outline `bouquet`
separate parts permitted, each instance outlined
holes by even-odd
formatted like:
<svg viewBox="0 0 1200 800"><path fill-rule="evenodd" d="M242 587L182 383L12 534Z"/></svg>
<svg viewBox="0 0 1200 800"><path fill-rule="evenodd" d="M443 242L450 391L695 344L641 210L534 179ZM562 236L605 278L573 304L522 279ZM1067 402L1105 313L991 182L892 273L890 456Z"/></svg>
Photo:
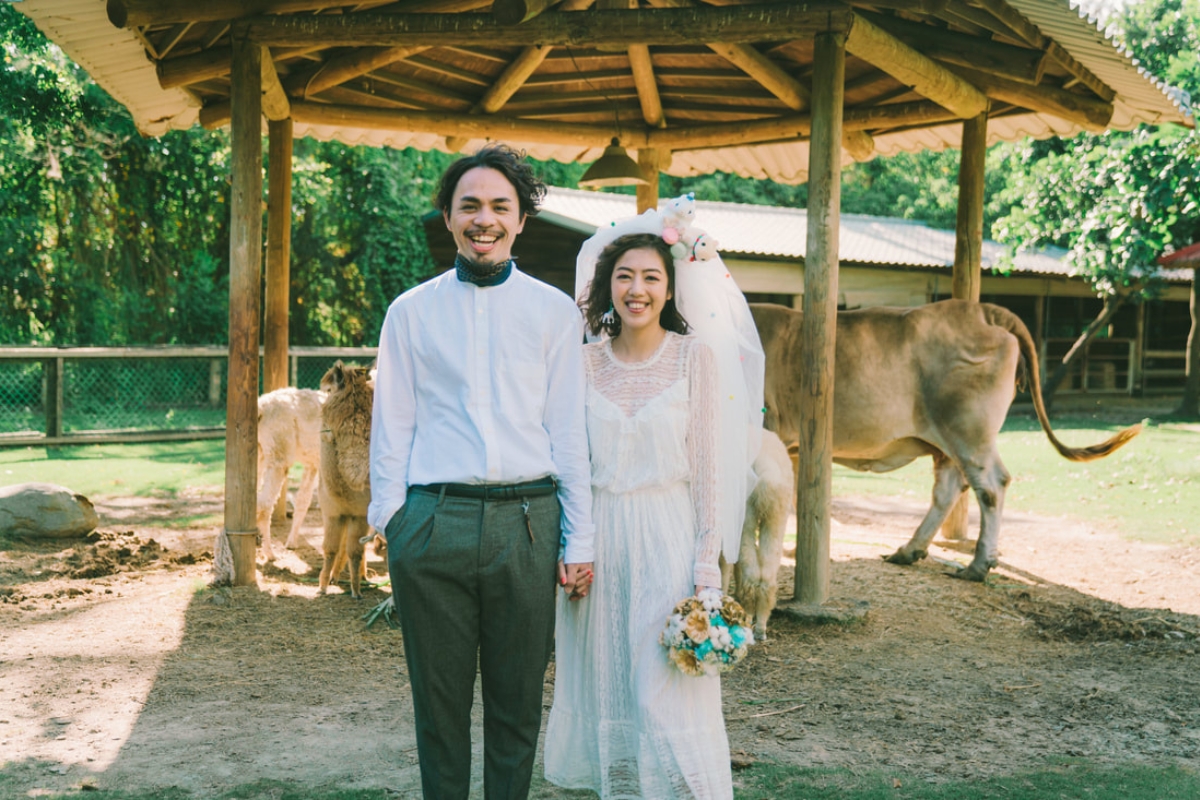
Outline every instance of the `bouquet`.
<svg viewBox="0 0 1200 800"><path fill-rule="evenodd" d="M695 596L687 598L676 605L660 637L660 643L668 648L669 659L683 673L693 676L711 675L729 670L745 656L748 647L755 642L746 612L735 600L716 589L704 589Z"/></svg>

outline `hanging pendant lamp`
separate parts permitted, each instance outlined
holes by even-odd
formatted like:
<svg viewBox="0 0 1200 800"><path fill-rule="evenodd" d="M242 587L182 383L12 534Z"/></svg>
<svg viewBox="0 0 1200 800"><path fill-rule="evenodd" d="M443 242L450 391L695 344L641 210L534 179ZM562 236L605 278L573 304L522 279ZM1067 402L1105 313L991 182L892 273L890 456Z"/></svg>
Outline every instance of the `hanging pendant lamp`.
<svg viewBox="0 0 1200 800"><path fill-rule="evenodd" d="M601 156L585 172L578 182L581 188L596 188L616 186L643 185L647 183L640 167L619 144L618 138L614 137Z"/></svg>

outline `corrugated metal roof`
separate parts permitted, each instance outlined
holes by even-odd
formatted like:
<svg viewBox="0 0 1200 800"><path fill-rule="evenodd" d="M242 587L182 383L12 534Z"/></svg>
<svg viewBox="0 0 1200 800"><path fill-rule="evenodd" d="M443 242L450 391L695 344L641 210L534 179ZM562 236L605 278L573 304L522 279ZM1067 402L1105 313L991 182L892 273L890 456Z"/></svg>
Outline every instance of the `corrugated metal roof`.
<svg viewBox="0 0 1200 800"><path fill-rule="evenodd" d="M1126 130L1142 123L1156 123L1175 120L1181 114L1191 116L1190 99L1186 92L1169 86L1148 73L1128 52L1118 49L1100 26L1096 17L1090 17L1080 3L1063 0L1005 0L1008 4L1022 13L1046 36L1056 41L1084 66L1117 93L1111 127ZM1157 88L1156 92L1144 92L1147 83ZM1072 13L1062 13L1062 6L1069 6Z"/></svg>
<svg viewBox="0 0 1200 800"><path fill-rule="evenodd" d="M196 124L199 110L193 97L181 89L162 89L141 41L131 29L117 29L107 20L105 0L26 0L15 7L27 16L131 113L140 131L151 136ZM1128 129L1142 122L1185 121L1190 112L1186 95L1170 89L1141 70L1128 55L1118 51L1093 21L1087 20L1065 0L1007 0L1013 6L1117 92L1112 128ZM718 171L797 184L807 179L808 142L790 142L676 152L667 173L683 177ZM344 126L296 124L295 135L354 144L447 150L444 139L438 135L405 131L383 131ZM989 121L988 141L1075 134L1081 129L1076 125L1046 114L1023 114ZM960 146L961 124L955 123L929 128L880 135L876 140L877 155ZM567 162L595 160L602 153L603 142L592 148L513 141L536 158ZM477 148L484 140L470 140L463 149Z"/></svg>
<svg viewBox="0 0 1200 800"><path fill-rule="evenodd" d="M716 238L724 255L803 259L806 253L807 210L780 207L697 200L696 226ZM954 262L955 231L932 228L924 223L900 219L842 213L839 262L925 268L951 268ZM553 221L579 229L585 225L593 230L637 213L634 196L551 187L541 208ZM1044 251L1017 253L1011 268L1014 273L1042 275L1071 276L1071 267L1065 262L1066 250L1048 247ZM1006 246L986 239L981 254L984 269L1002 269ZM1165 270L1161 273L1170 281L1191 281L1192 270Z"/></svg>

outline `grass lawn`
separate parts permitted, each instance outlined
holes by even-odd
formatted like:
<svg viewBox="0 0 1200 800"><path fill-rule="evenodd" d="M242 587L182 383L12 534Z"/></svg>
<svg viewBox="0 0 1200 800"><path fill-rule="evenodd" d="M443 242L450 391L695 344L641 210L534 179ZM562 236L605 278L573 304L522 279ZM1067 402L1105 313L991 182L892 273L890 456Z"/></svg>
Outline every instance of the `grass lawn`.
<svg viewBox="0 0 1200 800"><path fill-rule="evenodd" d="M1006 497L1006 510L1031 512L1051 516L1066 516L1112 526L1128 537L1149 542L1199 544L1200 534L1200 427L1174 423L1148 423L1142 433L1113 456L1086 464L1064 460L1050 444L1034 418L1010 417L1000 434L999 451L1013 479ZM932 465L930 459L921 459L901 469L885 474L860 473L835 465L833 484L834 495L900 495L927 503L932 492ZM1053 420L1057 437L1070 446L1095 445L1124 426L1077 419Z"/></svg>
<svg viewBox="0 0 1200 800"><path fill-rule="evenodd" d="M0 485L29 482L43 482L61 485L86 496L119 495L143 496L174 495L189 487L224 487L225 443L220 438L201 441L46 447L29 447L0 449Z"/></svg>
<svg viewBox="0 0 1200 800"><path fill-rule="evenodd" d="M1143 433L1112 456L1089 463L1072 463L1057 455L1032 417L1011 416L1000 435L1000 452L1012 477L1005 509L1054 516L1068 516L1119 529L1126 536L1148 542L1200 544L1200 426L1175 423L1148 423ZM61 484L85 495L136 495L176 494L188 487L224 487L224 442L220 439L191 442L0 449L0 485L34 481ZM833 488L834 495L898 495L927 503L932 489L931 460L921 459L901 469L885 474L861 473L834 466ZM1108 437L1122 426L1066 415L1053 421L1057 435L1069 445L1091 445Z"/></svg>

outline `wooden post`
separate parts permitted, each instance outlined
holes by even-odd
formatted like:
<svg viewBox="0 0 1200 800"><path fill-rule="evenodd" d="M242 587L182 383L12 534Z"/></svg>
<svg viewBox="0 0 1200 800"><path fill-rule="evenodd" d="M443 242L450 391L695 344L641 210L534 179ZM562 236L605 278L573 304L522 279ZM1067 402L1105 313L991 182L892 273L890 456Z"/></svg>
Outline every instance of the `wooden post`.
<svg viewBox="0 0 1200 800"><path fill-rule="evenodd" d="M1129 378L1130 394L1140 396L1144 393L1143 378L1146 326L1146 302L1139 302L1137 308L1136 331L1132 356L1130 361Z"/></svg>
<svg viewBox="0 0 1200 800"><path fill-rule="evenodd" d="M986 145L987 113L963 121L962 145L958 183L959 187L956 229L955 259L953 270L952 294L954 298L978 301L980 296Z"/></svg>
<svg viewBox="0 0 1200 800"><path fill-rule="evenodd" d="M267 393L288 386L288 329L290 272L291 188L293 137L293 122L289 119L269 122L268 213L266 272L266 294L264 336L263 389Z"/></svg>
<svg viewBox="0 0 1200 800"><path fill-rule="evenodd" d="M293 145L293 124L291 118L269 122L267 255L266 262L263 379L263 392L270 392L288 386L288 362L292 161ZM286 519L287 493L286 489L281 492L274 510L274 518L281 521Z"/></svg>
<svg viewBox="0 0 1200 800"><path fill-rule="evenodd" d="M257 454L257 405L259 370L259 327L262 251L261 48L245 39L235 39L232 44L231 102L232 106L231 139L231 186L229 349L226 432L225 529L233 559L233 585L255 585Z"/></svg>
<svg viewBox="0 0 1200 800"><path fill-rule="evenodd" d="M64 360L61 356L43 361L44 391L45 430L47 438L61 438L63 434L63 388Z"/></svg>
<svg viewBox="0 0 1200 800"><path fill-rule="evenodd" d="M1200 412L1200 264L1193 264L1193 277L1189 302L1189 310L1191 321L1187 343L1184 392L1178 412L1180 415L1194 417Z"/></svg>
<svg viewBox="0 0 1200 800"><path fill-rule="evenodd" d="M638 151L638 164L642 171L647 183L636 187L637 209L638 215L649 209L657 208L659 200L659 174L662 167L663 151L652 148L643 148Z"/></svg>
<svg viewBox="0 0 1200 800"><path fill-rule="evenodd" d="M981 286L981 259L983 236L983 212L986 146L987 113L963 121L962 145L958 183L959 190L956 229L955 256L952 280L952 297L979 302ZM969 493L963 493L949 512L940 529L943 539L963 541L968 539Z"/></svg>
<svg viewBox="0 0 1200 800"><path fill-rule="evenodd" d="M822 604L828 599L830 582L830 551L833 408L840 214L840 171L845 53L845 34L821 33L815 37L812 100L812 137L810 142L808 219L803 304L804 316L801 347L800 454L797 472L797 543L794 599L804 604Z"/></svg>

